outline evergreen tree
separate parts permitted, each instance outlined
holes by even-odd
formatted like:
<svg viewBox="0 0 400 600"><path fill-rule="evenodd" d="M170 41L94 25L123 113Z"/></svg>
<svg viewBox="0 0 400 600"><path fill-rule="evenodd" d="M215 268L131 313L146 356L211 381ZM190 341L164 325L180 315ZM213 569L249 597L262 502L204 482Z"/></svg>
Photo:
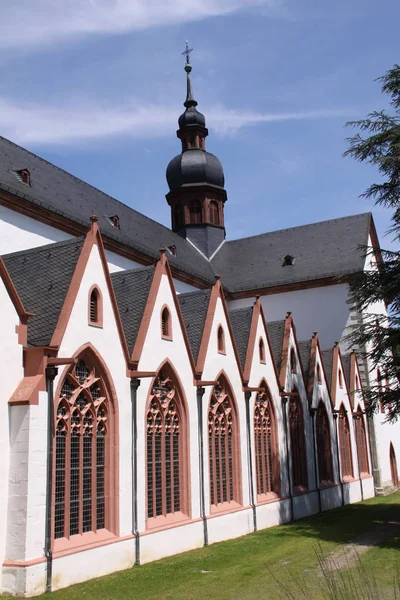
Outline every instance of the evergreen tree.
<svg viewBox="0 0 400 600"><path fill-rule="evenodd" d="M388 421L397 420L400 416L400 287L400 251L381 250L373 247L367 247L362 250L376 266L359 276L351 285L351 297L355 307L362 318L358 325L352 327L347 339L353 345L365 352L372 365L372 382L378 369L380 373L377 383L373 383L365 393L366 406L369 412L377 411L384 406ZM398 243L400 236L400 65L396 65L377 80L381 82L382 92L389 95L393 114L384 111L370 113L366 119L350 122L346 125L358 128L361 132L347 139L350 148L343 154L376 166L381 176L381 181L370 186L361 196L387 208L392 211L390 233ZM375 310L374 303L384 301L390 314L388 318Z"/></svg>

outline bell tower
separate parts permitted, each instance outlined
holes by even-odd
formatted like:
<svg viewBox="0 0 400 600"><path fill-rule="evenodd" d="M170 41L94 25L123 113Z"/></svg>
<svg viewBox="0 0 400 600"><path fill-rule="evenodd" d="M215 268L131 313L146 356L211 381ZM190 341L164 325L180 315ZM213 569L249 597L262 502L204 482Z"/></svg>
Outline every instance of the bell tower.
<svg viewBox="0 0 400 600"><path fill-rule="evenodd" d="M209 259L225 238L224 215L224 204L227 198L226 192L224 188L224 175L222 166L218 158L206 150L205 140L208 134L204 115L197 110L198 103L194 98L191 80L192 66L190 62L190 50L186 41L186 49L183 53L186 57L185 67L187 82L187 88L186 99L184 103L185 111L179 118L177 136L181 140L182 149L181 153L171 160L167 168L166 176L170 191L166 195L167 202L171 208L172 229L188 239Z"/></svg>

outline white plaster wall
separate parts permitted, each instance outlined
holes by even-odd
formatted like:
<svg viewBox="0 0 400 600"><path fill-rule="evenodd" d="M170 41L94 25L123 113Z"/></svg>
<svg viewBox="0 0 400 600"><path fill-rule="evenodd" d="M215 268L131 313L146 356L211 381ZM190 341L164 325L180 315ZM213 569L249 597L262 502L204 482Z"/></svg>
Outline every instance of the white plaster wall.
<svg viewBox="0 0 400 600"><path fill-rule="evenodd" d="M318 513L319 511L318 493L315 491L309 493L298 495L293 497L293 511L294 519L298 519L302 518Z"/></svg>
<svg viewBox="0 0 400 600"><path fill-rule="evenodd" d="M224 514L225 515L214 516L208 519L208 528L209 542L210 544L242 536L254 532L252 510L248 508L237 511Z"/></svg>
<svg viewBox="0 0 400 600"><path fill-rule="evenodd" d="M157 371L161 365L167 358L179 376L186 399L186 406L189 422L190 464L191 518L199 517L200 513L199 502L199 477L196 392L193 382L193 373L174 303L173 294L167 276L163 274L160 285L138 367L139 371ZM146 475L145 471L146 459L146 406L152 378L142 379L138 392L137 416L138 422L138 463L139 467L138 480L138 498L139 530L144 531L146 527L145 521L146 509ZM167 305L170 311L172 327L172 342L161 338L161 311L164 305ZM195 538L193 544L197 543Z"/></svg>
<svg viewBox="0 0 400 600"><path fill-rule="evenodd" d="M287 499L283 500L259 505L256 507L257 521L257 526L259 530L279 525L289 521L290 517L290 500Z"/></svg>
<svg viewBox="0 0 400 600"><path fill-rule="evenodd" d="M108 250L105 250L106 259L108 264L109 272L112 273L124 270L136 269L144 266L137 262Z"/></svg>
<svg viewBox="0 0 400 600"><path fill-rule="evenodd" d="M218 298L215 309L207 355L205 361L202 379L206 381L212 381L216 379L221 371L224 370L235 397L239 423L237 428L240 438L240 454L242 497L242 505L246 506L250 505L248 471L248 461L247 450L245 405L241 378L227 324L223 308L222 301ZM205 500L206 514L210 514L210 496L208 458L209 454L208 437L205 433L204 440L205 474ZM203 431L207 432L208 410L212 389L208 387L203 399ZM226 353L221 355L218 351L217 335L219 324L224 328ZM243 528L239 524L239 516L237 527L232 522L231 538L235 533L242 536ZM220 522L218 518L214 527ZM214 536L218 538L217 531Z"/></svg>
<svg viewBox="0 0 400 600"><path fill-rule="evenodd" d="M203 525L202 521L198 520L196 522L144 535L140 537L141 555L141 564L143 564L169 556L185 552L196 548L200 548L204 546Z"/></svg>
<svg viewBox="0 0 400 600"><path fill-rule="evenodd" d="M318 332L319 340L322 348L332 347L334 343L340 339L348 319L349 307L347 303L348 295L348 288L346 284L337 284L327 286L262 296L261 300L265 316L267 321L274 321L284 319L288 311L292 312L296 325L297 340L310 339L314 331ZM229 309L240 308L253 305L255 297L235 300L229 302Z"/></svg>
<svg viewBox="0 0 400 600"><path fill-rule="evenodd" d="M278 450L279 448L280 464L281 496L287 496L289 492L287 470L286 444L282 405L277 378L274 367L273 360L267 341L267 337L261 316L259 316L257 327L254 349L251 366L249 382L249 387L258 387L263 378L266 381L269 387L273 401L277 426ZM257 494L256 475L254 429L254 413L257 394L253 393L250 400L250 421L253 467L253 483L255 498ZM266 364L260 363L259 350L259 341L261 337L263 339L265 351Z"/></svg>
<svg viewBox="0 0 400 600"><path fill-rule="evenodd" d="M3 206L0 206L0 255L36 247L55 242L71 239L72 236L60 230L35 220Z"/></svg>
<svg viewBox="0 0 400 600"><path fill-rule="evenodd" d="M0 277L0 312L2 319L1 329L2 333L0 348L0 377L2 382L0 431L0 491L0 565L5 557L7 513L9 472L10 450L11 437L10 426L12 411L18 411L21 407L10 407L7 403L23 377L22 358L22 346L18 344L18 335L15 329L19 322L19 318L2 280Z"/></svg>
<svg viewBox="0 0 400 600"><path fill-rule="evenodd" d="M341 506L342 500L341 492L341 488L339 485L334 487L323 489L321 489L321 507L322 511L330 510Z"/></svg>
<svg viewBox="0 0 400 600"><path fill-rule="evenodd" d="M179 294L186 293L198 290L199 289L194 286L178 280L174 278L174 285L176 293Z"/></svg>

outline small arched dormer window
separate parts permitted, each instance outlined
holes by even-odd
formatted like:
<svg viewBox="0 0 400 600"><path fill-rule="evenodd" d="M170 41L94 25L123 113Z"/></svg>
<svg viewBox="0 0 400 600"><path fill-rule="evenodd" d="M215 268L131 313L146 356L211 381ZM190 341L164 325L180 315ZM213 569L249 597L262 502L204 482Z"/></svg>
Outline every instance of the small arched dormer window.
<svg viewBox="0 0 400 600"><path fill-rule="evenodd" d="M294 349L292 348L290 352L290 366L292 374L297 372L296 365L296 357Z"/></svg>
<svg viewBox="0 0 400 600"><path fill-rule="evenodd" d="M218 353L222 354L226 354L225 339L225 335L222 326L218 327L217 339L218 349Z"/></svg>
<svg viewBox="0 0 400 600"><path fill-rule="evenodd" d="M342 388L343 388L343 379L342 372L339 368L338 376L339 382L339 387Z"/></svg>
<svg viewBox="0 0 400 600"><path fill-rule="evenodd" d="M162 310L161 315L161 335L163 339L172 340L172 330L171 317L169 309L165 306Z"/></svg>
<svg viewBox="0 0 400 600"><path fill-rule="evenodd" d="M317 381L320 386L322 383L322 379L321 368L319 364L317 366Z"/></svg>
<svg viewBox="0 0 400 600"><path fill-rule="evenodd" d="M219 214L218 205L216 201L211 201L209 204L209 220L210 224L219 225L220 225L219 218Z"/></svg>
<svg viewBox="0 0 400 600"><path fill-rule="evenodd" d="M262 338L260 338L259 343L259 357L260 363L264 364L266 363L265 346L264 342Z"/></svg>
<svg viewBox="0 0 400 600"><path fill-rule="evenodd" d="M201 205L199 201L194 201L189 208L190 214L190 224L201 224L202 222L202 209Z"/></svg>
<svg viewBox="0 0 400 600"><path fill-rule="evenodd" d="M88 313L88 317L89 325L100 327L104 326L103 325L103 315L102 298L100 290L97 286L93 286L89 292Z"/></svg>

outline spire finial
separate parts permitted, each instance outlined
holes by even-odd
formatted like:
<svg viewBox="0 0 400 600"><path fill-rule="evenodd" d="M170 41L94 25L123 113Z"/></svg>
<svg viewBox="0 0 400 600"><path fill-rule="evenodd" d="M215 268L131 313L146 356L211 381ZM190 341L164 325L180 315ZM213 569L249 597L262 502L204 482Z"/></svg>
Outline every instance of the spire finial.
<svg viewBox="0 0 400 600"><path fill-rule="evenodd" d="M185 51L181 54L185 56L185 70L187 74L187 93L186 100L183 105L187 108L197 106L197 102L194 98L191 83L190 75L192 68L190 61L190 53L194 50L189 47L188 39L186 42Z"/></svg>

